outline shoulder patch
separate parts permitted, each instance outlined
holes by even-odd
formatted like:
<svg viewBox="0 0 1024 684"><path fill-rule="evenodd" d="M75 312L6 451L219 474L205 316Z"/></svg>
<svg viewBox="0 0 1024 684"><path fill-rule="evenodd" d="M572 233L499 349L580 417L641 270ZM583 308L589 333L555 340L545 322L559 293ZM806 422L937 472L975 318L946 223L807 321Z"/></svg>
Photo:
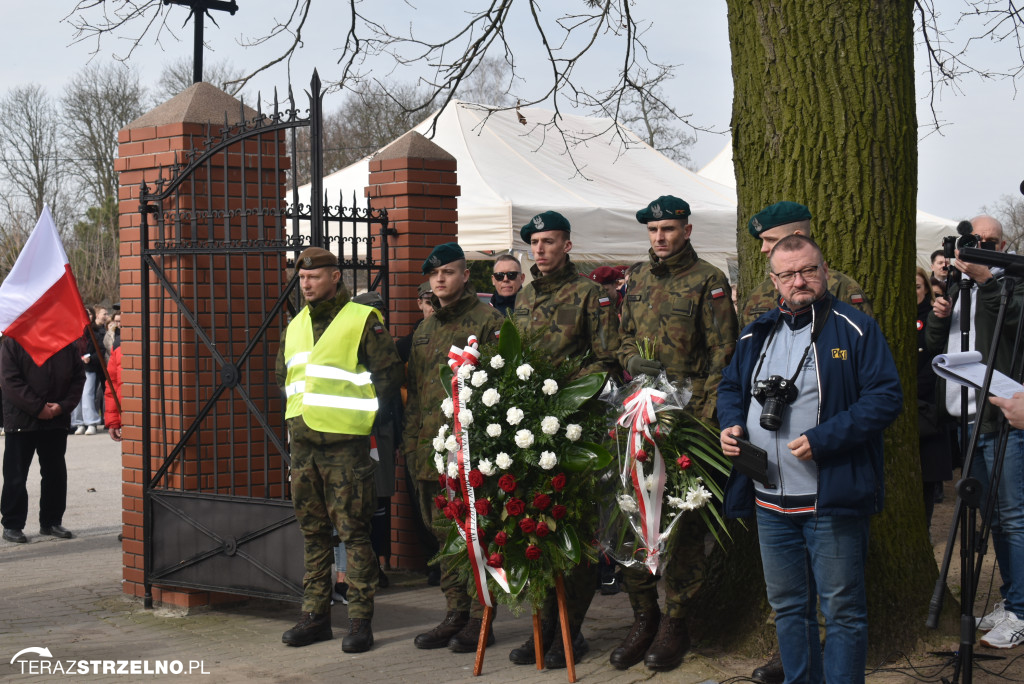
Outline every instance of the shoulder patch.
<svg viewBox="0 0 1024 684"><path fill-rule="evenodd" d="M601 307L604 307L609 306L611 302L609 297L606 296L604 297L599 298L598 302Z"/></svg>
<svg viewBox="0 0 1024 684"><path fill-rule="evenodd" d="M383 333L384 332L384 328L382 324L378 322L379 323L375 323L372 327L373 332L374 332L379 335Z"/></svg>
<svg viewBox="0 0 1024 684"><path fill-rule="evenodd" d="M864 296L860 293L851 295L850 300L851 304L862 304L864 301Z"/></svg>
<svg viewBox="0 0 1024 684"><path fill-rule="evenodd" d="M710 294L713 299L721 298L721 297L725 296L724 288L720 287L718 288L712 289Z"/></svg>

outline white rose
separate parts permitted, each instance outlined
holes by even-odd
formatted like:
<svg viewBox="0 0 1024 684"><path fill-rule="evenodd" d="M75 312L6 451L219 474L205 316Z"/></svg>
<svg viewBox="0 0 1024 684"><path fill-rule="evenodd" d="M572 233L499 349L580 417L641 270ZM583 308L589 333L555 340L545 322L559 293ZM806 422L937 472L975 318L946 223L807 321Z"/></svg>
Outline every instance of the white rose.
<svg viewBox="0 0 1024 684"><path fill-rule="evenodd" d="M466 364L459 366L458 377L464 381L469 379L473 372L473 366Z"/></svg>
<svg viewBox="0 0 1024 684"><path fill-rule="evenodd" d="M449 430L449 425L443 422L438 431L438 436L444 438Z"/></svg>
<svg viewBox="0 0 1024 684"><path fill-rule="evenodd" d="M547 416L541 420L541 429L544 434L551 435L556 434L560 427L558 419L553 416Z"/></svg>
<svg viewBox="0 0 1024 684"><path fill-rule="evenodd" d="M575 442L581 437L582 433L582 429L580 425L576 424L569 424L566 428L566 436L570 441Z"/></svg>
<svg viewBox="0 0 1024 684"><path fill-rule="evenodd" d="M441 404L441 408L446 417L451 418L454 414L454 408L453 403L451 398L445 398Z"/></svg>
<svg viewBox="0 0 1024 684"><path fill-rule="evenodd" d="M503 452L499 452L495 458L495 462L497 466L503 470L507 470L512 464L512 459L507 453Z"/></svg>
<svg viewBox="0 0 1024 684"><path fill-rule="evenodd" d="M444 452L446 447L445 442L445 438L438 436L433 439L432 444L435 451L440 452Z"/></svg>
<svg viewBox="0 0 1024 684"><path fill-rule="evenodd" d="M556 382L552 379L546 379L543 384L542 388L542 392L546 395L550 396L556 394L558 390L558 386Z"/></svg>
<svg viewBox="0 0 1024 684"><path fill-rule="evenodd" d="M458 445L457 441L454 435L450 435L446 438L444 448L449 452L457 451Z"/></svg>
<svg viewBox="0 0 1024 684"><path fill-rule="evenodd" d="M540 467L545 470L551 470L557 463L557 459L554 453L549 451L545 451L541 453L539 461Z"/></svg>
<svg viewBox="0 0 1024 684"><path fill-rule="evenodd" d="M534 443L534 436L529 430L521 429L515 433L515 443L521 448L528 448Z"/></svg>
<svg viewBox="0 0 1024 684"><path fill-rule="evenodd" d="M488 375L485 371L481 370L473 373L471 380L471 384L475 387L479 387L486 383L488 379Z"/></svg>
<svg viewBox="0 0 1024 684"><path fill-rule="evenodd" d="M458 477L458 465L456 461L452 461L448 463L447 470L447 475L453 479Z"/></svg>
<svg viewBox="0 0 1024 684"><path fill-rule="evenodd" d="M460 397L464 404L468 404L470 399L473 394L472 388L468 386L464 386L460 391Z"/></svg>
<svg viewBox="0 0 1024 684"><path fill-rule="evenodd" d="M638 511L638 508L634 499L628 495L622 495L618 497L618 504L621 510L627 513L633 513Z"/></svg>
<svg viewBox="0 0 1024 684"><path fill-rule="evenodd" d="M482 398L483 404L488 407L492 407L500 401L501 397L498 391L492 388L484 391Z"/></svg>
<svg viewBox="0 0 1024 684"><path fill-rule="evenodd" d="M496 437L500 436L502 430L500 425L496 423L492 423L487 426L486 430L486 434L491 437Z"/></svg>
<svg viewBox="0 0 1024 684"><path fill-rule="evenodd" d="M507 410L506 419L510 425L518 425L524 417L523 411L516 407L512 407Z"/></svg>
<svg viewBox="0 0 1024 684"><path fill-rule="evenodd" d="M462 409L459 414L459 422L464 426L468 426L472 424L474 419L473 412L469 409Z"/></svg>
<svg viewBox="0 0 1024 684"><path fill-rule="evenodd" d="M516 373L519 379L525 381L529 379L533 372L533 367L529 364L522 364L516 369Z"/></svg>
<svg viewBox="0 0 1024 684"><path fill-rule="evenodd" d="M496 355L491 358L490 363L490 367L495 370L503 368L505 364L504 358L500 355Z"/></svg>
<svg viewBox="0 0 1024 684"><path fill-rule="evenodd" d="M438 473L445 473L445 464L444 457L439 453L435 453L434 458L435 465Z"/></svg>
<svg viewBox="0 0 1024 684"><path fill-rule="evenodd" d="M481 474L487 476L492 476L495 472L494 464L488 459L483 459L478 463L477 467Z"/></svg>

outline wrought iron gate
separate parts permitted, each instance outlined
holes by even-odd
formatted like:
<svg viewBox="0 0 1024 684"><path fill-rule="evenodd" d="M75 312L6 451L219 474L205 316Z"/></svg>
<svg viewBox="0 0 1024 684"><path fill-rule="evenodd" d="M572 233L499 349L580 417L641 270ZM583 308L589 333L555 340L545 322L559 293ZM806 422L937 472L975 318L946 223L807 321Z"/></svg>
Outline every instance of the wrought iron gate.
<svg viewBox="0 0 1024 684"><path fill-rule="evenodd" d="M386 211L358 208L329 204L322 191L322 90L316 71L310 84L308 116L301 116L290 91L286 108L275 99L271 113L241 111L240 124L209 125L198 149L171 170L171 177L141 189L141 370L144 543L146 606L152 606L152 584L301 601L303 544L290 502L284 404L273 373L281 333L303 302L289 267L300 250L315 244L339 255L344 278L353 293L375 289L388 301L387 254L389 230ZM309 203L288 202L286 194L299 198L298 184L287 153L289 145L296 159L308 139L311 182Z"/></svg>

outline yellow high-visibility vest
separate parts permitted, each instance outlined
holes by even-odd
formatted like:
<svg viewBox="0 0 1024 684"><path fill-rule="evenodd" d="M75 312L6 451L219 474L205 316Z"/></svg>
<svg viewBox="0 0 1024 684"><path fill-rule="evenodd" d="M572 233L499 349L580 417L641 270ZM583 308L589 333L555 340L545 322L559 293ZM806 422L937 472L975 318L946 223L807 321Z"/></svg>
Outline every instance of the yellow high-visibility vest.
<svg viewBox="0 0 1024 684"><path fill-rule="evenodd" d="M378 406L370 372L358 361L358 348L367 319L372 313L382 322L382 315L372 307L349 302L339 312L318 340L313 345L313 330L308 306L303 308L288 326L285 344L286 382L286 419L301 415L308 427L322 432L358 435L370 435Z"/></svg>

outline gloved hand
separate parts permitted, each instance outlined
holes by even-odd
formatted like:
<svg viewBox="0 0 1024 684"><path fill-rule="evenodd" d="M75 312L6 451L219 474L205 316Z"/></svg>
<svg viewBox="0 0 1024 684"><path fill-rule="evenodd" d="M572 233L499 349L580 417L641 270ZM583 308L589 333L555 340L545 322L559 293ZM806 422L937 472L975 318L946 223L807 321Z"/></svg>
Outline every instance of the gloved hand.
<svg viewBox="0 0 1024 684"><path fill-rule="evenodd" d="M644 374L652 377L657 376L659 372L663 370L663 366L657 359L646 359L639 355L631 356L627 361L626 368L630 375L634 377L640 374Z"/></svg>

